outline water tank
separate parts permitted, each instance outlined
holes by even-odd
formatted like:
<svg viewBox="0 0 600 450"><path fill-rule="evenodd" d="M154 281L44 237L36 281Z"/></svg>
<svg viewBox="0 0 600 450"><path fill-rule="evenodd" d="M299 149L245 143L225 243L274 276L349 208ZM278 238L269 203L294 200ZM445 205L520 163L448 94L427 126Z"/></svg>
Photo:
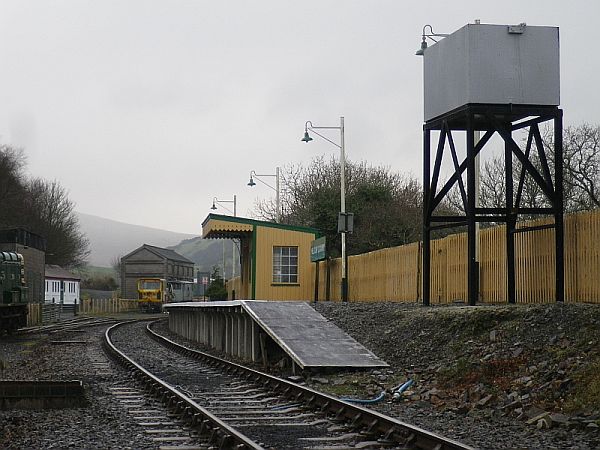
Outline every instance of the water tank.
<svg viewBox="0 0 600 450"><path fill-rule="evenodd" d="M559 45L559 31L557 27L518 25L469 24L424 50L424 119L428 121L467 104L510 104L548 106L558 106L560 102Z"/></svg>

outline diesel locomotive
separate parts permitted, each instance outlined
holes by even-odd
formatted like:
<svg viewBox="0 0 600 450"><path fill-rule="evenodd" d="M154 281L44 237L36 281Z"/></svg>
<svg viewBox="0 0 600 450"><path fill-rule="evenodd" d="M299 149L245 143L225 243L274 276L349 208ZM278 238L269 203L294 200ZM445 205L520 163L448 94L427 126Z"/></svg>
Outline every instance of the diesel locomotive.
<svg viewBox="0 0 600 450"><path fill-rule="evenodd" d="M0 335L4 332L10 332L27 325L28 304L28 293L25 278L25 269L23 255L13 252L0 252Z"/></svg>

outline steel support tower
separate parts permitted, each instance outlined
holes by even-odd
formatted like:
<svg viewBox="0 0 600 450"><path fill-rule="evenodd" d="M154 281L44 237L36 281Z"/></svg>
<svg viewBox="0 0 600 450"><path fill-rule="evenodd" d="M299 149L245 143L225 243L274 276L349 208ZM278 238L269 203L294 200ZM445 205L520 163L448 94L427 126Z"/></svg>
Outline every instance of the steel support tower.
<svg viewBox="0 0 600 450"><path fill-rule="evenodd" d="M502 222L506 224L507 287L508 303L516 303L515 270L515 234L549 228L555 229L555 242L556 302L564 302L563 176L562 110L555 106L479 104L468 104L424 123L423 130L424 135L423 250L423 305L430 305L431 257L431 232L437 229L461 226L467 226L468 242L468 305L476 305L479 295L479 272L476 260L476 222ZM476 207L475 190L475 159L496 133L504 141L505 169L505 206L497 208ZM521 207L526 176L530 177L543 193L547 206L541 207ZM457 184L463 204L464 215L436 215L436 210ZM553 224L528 227L515 227L520 215L553 217ZM443 156L448 150L452 159L454 171L442 187L438 187ZM466 138L466 158L459 162L454 136L459 133ZM540 126L553 126L553 145L543 141ZM431 163L432 132L440 132L432 168ZM519 130L527 130L527 139L521 143L514 140L513 133ZM479 142L475 142L475 131L483 132ZM536 164L532 162L533 151L537 153ZM466 188L463 177L466 170ZM514 161L519 171L515 172ZM512 177L517 172L518 178Z"/></svg>

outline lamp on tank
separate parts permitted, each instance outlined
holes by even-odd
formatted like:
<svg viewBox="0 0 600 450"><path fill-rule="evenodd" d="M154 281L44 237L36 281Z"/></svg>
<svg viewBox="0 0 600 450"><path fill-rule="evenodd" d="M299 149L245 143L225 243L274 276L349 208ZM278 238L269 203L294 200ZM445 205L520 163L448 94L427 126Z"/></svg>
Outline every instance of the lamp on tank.
<svg viewBox="0 0 600 450"><path fill-rule="evenodd" d="M428 24L423 27L422 36L422 40L420 48L416 51L415 55L419 56L423 56L425 51L428 48L427 39L429 39L435 43L437 43L436 37L446 37L450 34L434 33L431 25ZM427 28L429 27L430 33L426 33Z"/></svg>

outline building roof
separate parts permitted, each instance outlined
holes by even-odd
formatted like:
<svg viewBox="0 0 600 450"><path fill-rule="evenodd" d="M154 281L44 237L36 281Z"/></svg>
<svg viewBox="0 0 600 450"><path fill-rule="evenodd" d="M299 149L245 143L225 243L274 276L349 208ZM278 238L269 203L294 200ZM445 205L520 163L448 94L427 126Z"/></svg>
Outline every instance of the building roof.
<svg viewBox="0 0 600 450"><path fill-rule="evenodd" d="M150 245L148 244L145 244L126 255L120 259L125 259L130 256L142 249L146 249L155 254L169 260L188 263L189 264L194 264L194 262L183 256L173 250Z"/></svg>
<svg viewBox="0 0 600 450"><path fill-rule="evenodd" d="M209 214L202 224L203 228L203 238L239 238L251 234L254 228L259 226L275 228L291 231L313 234L317 237L323 235L320 231L314 228L291 225L232 216L213 214Z"/></svg>
<svg viewBox="0 0 600 450"><path fill-rule="evenodd" d="M61 267L57 265L45 265L45 278L52 278L56 279L67 280L80 281L81 279L80 277Z"/></svg>

